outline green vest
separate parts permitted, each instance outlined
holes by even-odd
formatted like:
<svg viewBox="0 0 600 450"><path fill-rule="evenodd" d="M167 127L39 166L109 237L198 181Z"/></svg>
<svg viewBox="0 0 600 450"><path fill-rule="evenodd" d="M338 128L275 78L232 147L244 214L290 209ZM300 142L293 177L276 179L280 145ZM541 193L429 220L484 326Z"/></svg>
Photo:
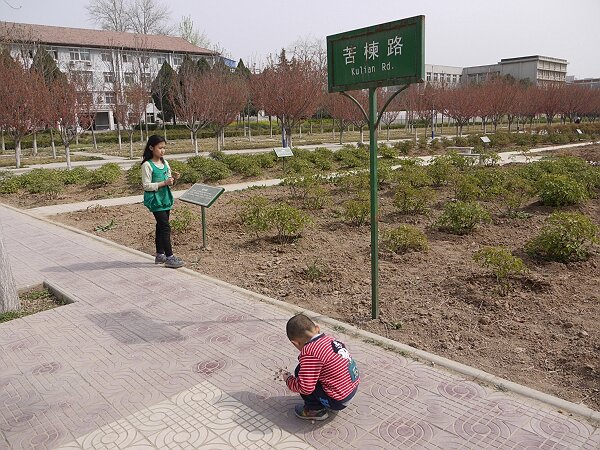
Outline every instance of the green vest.
<svg viewBox="0 0 600 450"><path fill-rule="evenodd" d="M171 192L169 186L164 186L155 191L144 191L144 205L152 212L168 210L172 208L174 200ZM169 171L167 163L165 161L163 168L158 168L150 159L148 161L152 169L152 177L151 182L154 183L161 182L167 180Z"/></svg>

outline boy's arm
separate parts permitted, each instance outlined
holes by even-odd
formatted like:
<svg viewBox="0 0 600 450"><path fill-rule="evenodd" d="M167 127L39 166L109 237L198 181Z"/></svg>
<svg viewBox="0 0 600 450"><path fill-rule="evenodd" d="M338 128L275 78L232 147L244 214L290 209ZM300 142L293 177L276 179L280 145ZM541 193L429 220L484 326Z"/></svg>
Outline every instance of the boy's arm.
<svg viewBox="0 0 600 450"><path fill-rule="evenodd" d="M311 355L301 355L299 359L300 363L300 369L297 377L291 375L287 378L286 383L288 387L291 391L306 395L311 394L315 389L316 384L319 378L323 366L323 362Z"/></svg>

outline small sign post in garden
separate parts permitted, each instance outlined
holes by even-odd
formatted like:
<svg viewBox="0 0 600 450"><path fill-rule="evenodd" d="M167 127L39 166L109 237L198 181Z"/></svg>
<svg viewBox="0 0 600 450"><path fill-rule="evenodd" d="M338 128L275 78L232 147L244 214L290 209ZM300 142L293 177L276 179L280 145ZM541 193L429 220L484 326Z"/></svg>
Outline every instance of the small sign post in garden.
<svg viewBox="0 0 600 450"><path fill-rule="evenodd" d="M282 159L282 170L285 171L285 158L294 156L291 148L289 147L281 147L279 148L274 148L274 151L277 157Z"/></svg>
<svg viewBox="0 0 600 450"><path fill-rule="evenodd" d="M371 279L372 319L377 318L379 314L378 299L378 217L377 144L376 129L386 108L397 94L408 87L412 83L424 82L424 15L405 19L341 33L327 37L328 84L328 92L339 92L352 100L361 110L369 124L370 136L370 179L371 231ZM390 96L378 114L376 96L377 87L398 86L398 90ZM369 88L369 110L368 115L358 101L344 91Z"/></svg>
<svg viewBox="0 0 600 450"><path fill-rule="evenodd" d="M202 236L203 241L202 250L211 250L207 244L206 229L206 218L205 209L211 206L224 191L224 188L196 183L178 198L183 201L201 206Z"/></svg>

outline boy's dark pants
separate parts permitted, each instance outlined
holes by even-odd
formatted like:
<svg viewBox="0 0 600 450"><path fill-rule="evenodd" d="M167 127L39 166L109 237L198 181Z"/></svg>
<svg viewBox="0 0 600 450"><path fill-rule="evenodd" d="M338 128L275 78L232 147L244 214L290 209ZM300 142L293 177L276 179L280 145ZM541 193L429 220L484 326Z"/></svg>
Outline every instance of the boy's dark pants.
<svg viewBox="0 0 600 450"><path fill-rule="evenodd" d="M326 394L320 382L317 382L314 391L308 395L300 394L305 403L305 407L309 410L319 410L326 408L337 411L342 410L347 407L349 402L354 396L357 390L357 388L343 400L337 400L332 398ZM300 365L298 365L294 373L297 378L300 369Z"/></svg>

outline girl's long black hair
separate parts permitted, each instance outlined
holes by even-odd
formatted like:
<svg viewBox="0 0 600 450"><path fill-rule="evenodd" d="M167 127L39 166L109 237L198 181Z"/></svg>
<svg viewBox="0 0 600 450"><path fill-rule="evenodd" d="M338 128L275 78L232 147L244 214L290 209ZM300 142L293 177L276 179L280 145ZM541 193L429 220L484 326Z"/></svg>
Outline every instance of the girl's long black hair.
<svg viewBox="0 0 600 450"><path fill-rule="evenodd" d="M148 160L152 159L153 153L151 148L157 145L162 142L166 142L165 138L159 135L154 134L149 137L143 153L143 157L142 164ZM164 160L161 156L161 160L164 164Z"/></svg>

